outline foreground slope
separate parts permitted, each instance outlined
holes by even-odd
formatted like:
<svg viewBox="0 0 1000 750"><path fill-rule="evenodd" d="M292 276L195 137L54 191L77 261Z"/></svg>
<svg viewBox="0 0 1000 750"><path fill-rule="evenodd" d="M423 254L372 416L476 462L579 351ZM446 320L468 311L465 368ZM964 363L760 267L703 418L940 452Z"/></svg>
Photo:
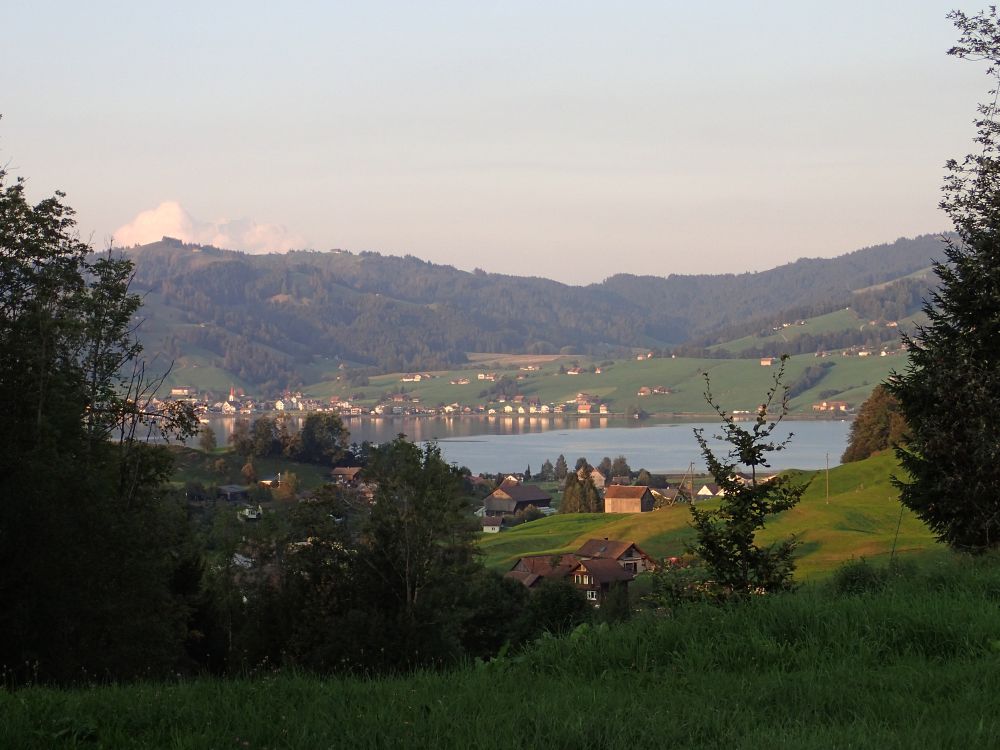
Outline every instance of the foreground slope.
<svg viewBox="0 0 1000 750"><path fill-rule="evenodd" d="M998 638L1000 571L995 558L971 560L945 558L916 570L903 570L883 589L849 595L818 584L789 595L756 598L739 606L687 605L664 616L647 615L611 628L585 626L564 638L543 638L518 655L432 673L395 677L316 677L268 671L242 680L198 680L63 690L32 687L0 693L0 746L21 748L86 747L283 748L536 748L547 750L592 747L610 750L658 747L685 748L987 748L1000 744L996 697L1000 690L1000 642Z"/></svg>
<svg viewBox="0 0 1000 750"><path fill-rule="evenodd" d="M853 558L877 558L886 556L895 547L898 553L911 554L940 548L924 525L908 510L901 510L897 492L890 482L890 475L898 470L898 464L888 451L865 460L833 468L829 471L830 495L826 496L826 477L824 472L804 472L801 477L812 482L799 505L770 522L760 538L765 542L796 533L802 543L798 553L797 577L804 579L825 575L842 563ZM578 514L558 515L521 525L498 535L485 537L479 542L488 566L501 571L507 569L521 556L531 554L558 554L574 551L588 538L608 537L635 541L650 555L659 558L683 554L686 543L693 539L688 505L678 505L647 514Z"/></svg>

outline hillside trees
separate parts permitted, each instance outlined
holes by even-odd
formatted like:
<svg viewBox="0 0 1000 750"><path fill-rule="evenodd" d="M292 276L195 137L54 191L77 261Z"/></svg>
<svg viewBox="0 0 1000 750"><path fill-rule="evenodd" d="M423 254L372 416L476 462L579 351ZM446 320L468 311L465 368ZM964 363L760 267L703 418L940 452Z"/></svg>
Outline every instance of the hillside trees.
<svg viewBox="0 0 1000 750"><path fill-rule="evenodd" d="M788 538L767 546L756 545L756 535L770 516L794 507L806 489L805 485L792 485L786 477L780 476L763 483L757 480L758 467L768 467L768 453L784 449L791 437L782 442L771 441L771 435L787 412L788 390L782 383L785 367L785 356L751 428L744 428L714 400L707 373L705 398L721 418L723 435L715 436L732 446L727 456L719 458L710 447L701 429L695 429L695 434L710 473L724 494L717 508L704 510L691 505L692 524L696 532L696 541L690 549L705 561L716 582L740 596L761 592L767 593L791 588L796 540ZM749 472L750 482L743 482L736 475L737 470Z"/></svg>
<svg viewBox="0 0 1000 750"><path fill-rule="evenodd" d="M907 426L898 401L883 384L874 387L871 395L862 405L855 420L851 424L847 447L841 459L845 463L862 460L879 451L887 449L900 443L906 435Z"/></svg>
<svg viewBox="0 0 1000 750"><path fill-rule="evenodd" d="M163 673L180 663L189 607L175 575L188 560L184 515L160 487L170 471L170 460L163 450L141 442L148 433L174 427L192 435L197 422L184 406L154 415L149 409L150 385L144 379L133 325L140 298L130 292L131 263L111 254L97 256L75 236L73 210L63 204L61 192L32 206L26 198L24 180L5 185L6 174L0 171L0 399L7 433L0 461L0 664L16 680L28 669L36 678L62 680Z"/></svg>
<svg viewBox="0 0 1000 750"><path fill-rule="evenodd" d="M922 519L941 540L958 549L979 553L1000 545L1000 443L995 436L1000 417L1000 183L1000 124L997 117L998 79L1000 75L1000 17L995 7L971 17L957 10L948 15L959 31L959 43L948 53L959 58L987 62L987 74L994 80L985 104L978 105L976 151L960 161L950 159L941 206L954 224L956 236L944 238L944 260L933 265L940 284L923 308L929 320L909 341L910 354L907 369L889 380L888 391L897 399L910 428L910 440L897 452L907 476L897 479L902 502Z"/></svg>

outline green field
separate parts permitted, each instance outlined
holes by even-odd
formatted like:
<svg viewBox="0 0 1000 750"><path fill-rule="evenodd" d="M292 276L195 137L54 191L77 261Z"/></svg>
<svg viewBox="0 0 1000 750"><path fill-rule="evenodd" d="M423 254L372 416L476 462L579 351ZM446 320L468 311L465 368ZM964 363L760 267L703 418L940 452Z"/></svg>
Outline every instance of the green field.
<svg viewBox="0 0 1000 750"><path fill-rule="evenodd" d="M801 477L813 479L798 507L775 518L760 535L763 542L796 534L801 542L798 557L797 577L802 580L826 576L843 562L855 558L879 559L890 553L895 539L897 552L905 556L940 549L922 523L908 511L900 513L898 494L889 481L890 474L898 470L894 457L887 452L862 461L830 469L830 496L826 496L825 472L806 472ZM486 566L501 571L506 570L522 555L572 552L587 539L604 537L634 541L650 555L659 558L683 554L685 543L693 539L687 505L678 505L647 514L585 514L548 517L495 535L484 536L480 543Z"/></svg>
<svg viewBox="0 0 1000 750"><path fill-rule="evenodd" d="M652 414L705 414L708 410L704 397L704 372L709 374L715 395L727 410L755 409L769 386L777 367L762 367L758 359L748 360L689 358L658 358L640 361L621 359L603 367L601 374L587 373L576 375L559 374L558 369L577 361L583 365L592 364L583 357L568 358L540 362L538 372L526 373L489 368L441 371L428 381L402 383L400 373L371 377L368 386L353 387L342 381L325 381L306 387L308 394L323 399L365 394L358 402L372 405L383 395L404 390L412 397L419 398L421 406L430 407L453 403L468 405L496 403L479 395L492 384L475 379L477 372L486 371L523 377L518 390L527 397L537 397L542 403L559 405L574 400L583 391L609 403L612 413L623 413L636 406ZM892 370L905 368L905 361L898 356L844 357L839 355L820 360L812 355L799 355L788 359L786 383L791 384L809 367L821 362L831 364L821 381L791 400L791 413L812 414L811 404L821 400L845 400L857 407L863 402L874 386L885 379ZM642 386L671 388L670 394L637 396ZM469 385L450 385L450 381L470 377Z"/></svg>
<svg viewBox="0 0 1000 750"><path fill-rule="evenodd" d="M966 559L949 555L892 573L862 569L853 577L838 576L841 585L814 584L792 594L756 598L737 606L688 605L672 608L668 616L645 613L620 626L582 626L565 638L543 637L519 654L404 676L316 676L266 669L236 680L200 679L65 689L28 687L0 692L0 746L12 748L351 748L477 749L526 748L544 750L670 748L769 748L784 750L843 748L988 748L1000 745L996 698L1000 691L1000 567L996 558Z"/></svg>

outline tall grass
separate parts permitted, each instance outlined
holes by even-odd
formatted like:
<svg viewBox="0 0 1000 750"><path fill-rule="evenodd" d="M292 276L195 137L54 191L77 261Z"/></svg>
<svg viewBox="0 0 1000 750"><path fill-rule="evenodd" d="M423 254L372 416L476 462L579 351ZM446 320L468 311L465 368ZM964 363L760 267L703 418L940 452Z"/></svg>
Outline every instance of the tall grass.
<svg viewBox="0 0 1000 750"><path fill-rule="evenodd" d="M637 748L654 747L897 748L996 747L1000 742L996 697L1000 692L1000 563L995 559L944 558L890 571L859 563L799 592L726 606L692 605L640 616L622 626L583 626L565 638L543 638L522 654L461 666L447 672L367 679L323 678L285 672L232 682L204 679L176 683L105 686L67 691L30 686L0 695L0 746L24 748L77 747L276 748L280 747L411 748Z"/></svg>

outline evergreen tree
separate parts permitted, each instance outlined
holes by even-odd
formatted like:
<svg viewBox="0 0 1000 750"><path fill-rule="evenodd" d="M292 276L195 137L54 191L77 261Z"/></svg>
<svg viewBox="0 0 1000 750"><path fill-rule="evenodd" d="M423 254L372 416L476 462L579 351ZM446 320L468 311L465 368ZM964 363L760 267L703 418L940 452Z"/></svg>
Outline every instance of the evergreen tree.
<svg viewBox="0 0 1000 750"><path fill-rule="evenodd" d="M791 436L781 443L771 442L770 436L787 412L787 388L782 383L787 356L783 356L772 386L758 411L751 430L745 429L713 399L707 373L705 398L723 421L723 434L715 438L728 441L732 447L725 458L716 457L701 429L695 429L695 434L710 473L725 493L717 509L703 510L691 505L692 524L696 532L696 541L690 550L703 559L717 582L739 596L757 592L769 592L791 588L794 569L793 553L797 545L795 538L785 539L764 547L755 544L756 533L763 528L768 517L794 507L806 489L806 485L791 485L786 477L777 477L767 482L758 483L756 479L757 467L768 467L768 454L785 448ZM736 477L737 468L750 471L751 479L747 484Z"/></svg>
<svg viewBox="0 0 1000 750"><path fill-rule="evenodd" d="M568 467L564 455L560 454L555 462L554 473L555 479L561 481L567 478L568 472Z"/></svg>
<svg viewBox="0 0 1000 750"><path fill-rule="evenodd" d="M945 261L933 265L941 284L923 308L930 321L908 340L909 362L906 371L891 378L887 389L897 399L910 429L908 445L896 450L907 475L897 479L902 503L916 513L940 539L957 549L981 552L1000 545L1000 442L995 437L1000 418L1000 141L1000 122L997 117L998 78L1000 74L1000 18L995 7L971 17L955 10L949 16L959 30L959 44L948 52L961 59L987 60L987 73L994 81L985 104L980 104L977 122L976 152L959 161L949 161L941 206L952 221L957 237L944 239Z"/></svg>
<svg viewBox="0 0 1000 750"><path fill-rule="evenodd" d="M555 477L555 470L551 461L547 459L542 465L537 478L542 481L552 481Z"/></svg>
<svg viewBox="0 0 1000 750"><path fill-rule="evenodd" d="M559 512L564 514L569 513L577 513L582 512L581 502L582 494L580 483L577 474L574 472L567 474L561 502Z"/></svg>

